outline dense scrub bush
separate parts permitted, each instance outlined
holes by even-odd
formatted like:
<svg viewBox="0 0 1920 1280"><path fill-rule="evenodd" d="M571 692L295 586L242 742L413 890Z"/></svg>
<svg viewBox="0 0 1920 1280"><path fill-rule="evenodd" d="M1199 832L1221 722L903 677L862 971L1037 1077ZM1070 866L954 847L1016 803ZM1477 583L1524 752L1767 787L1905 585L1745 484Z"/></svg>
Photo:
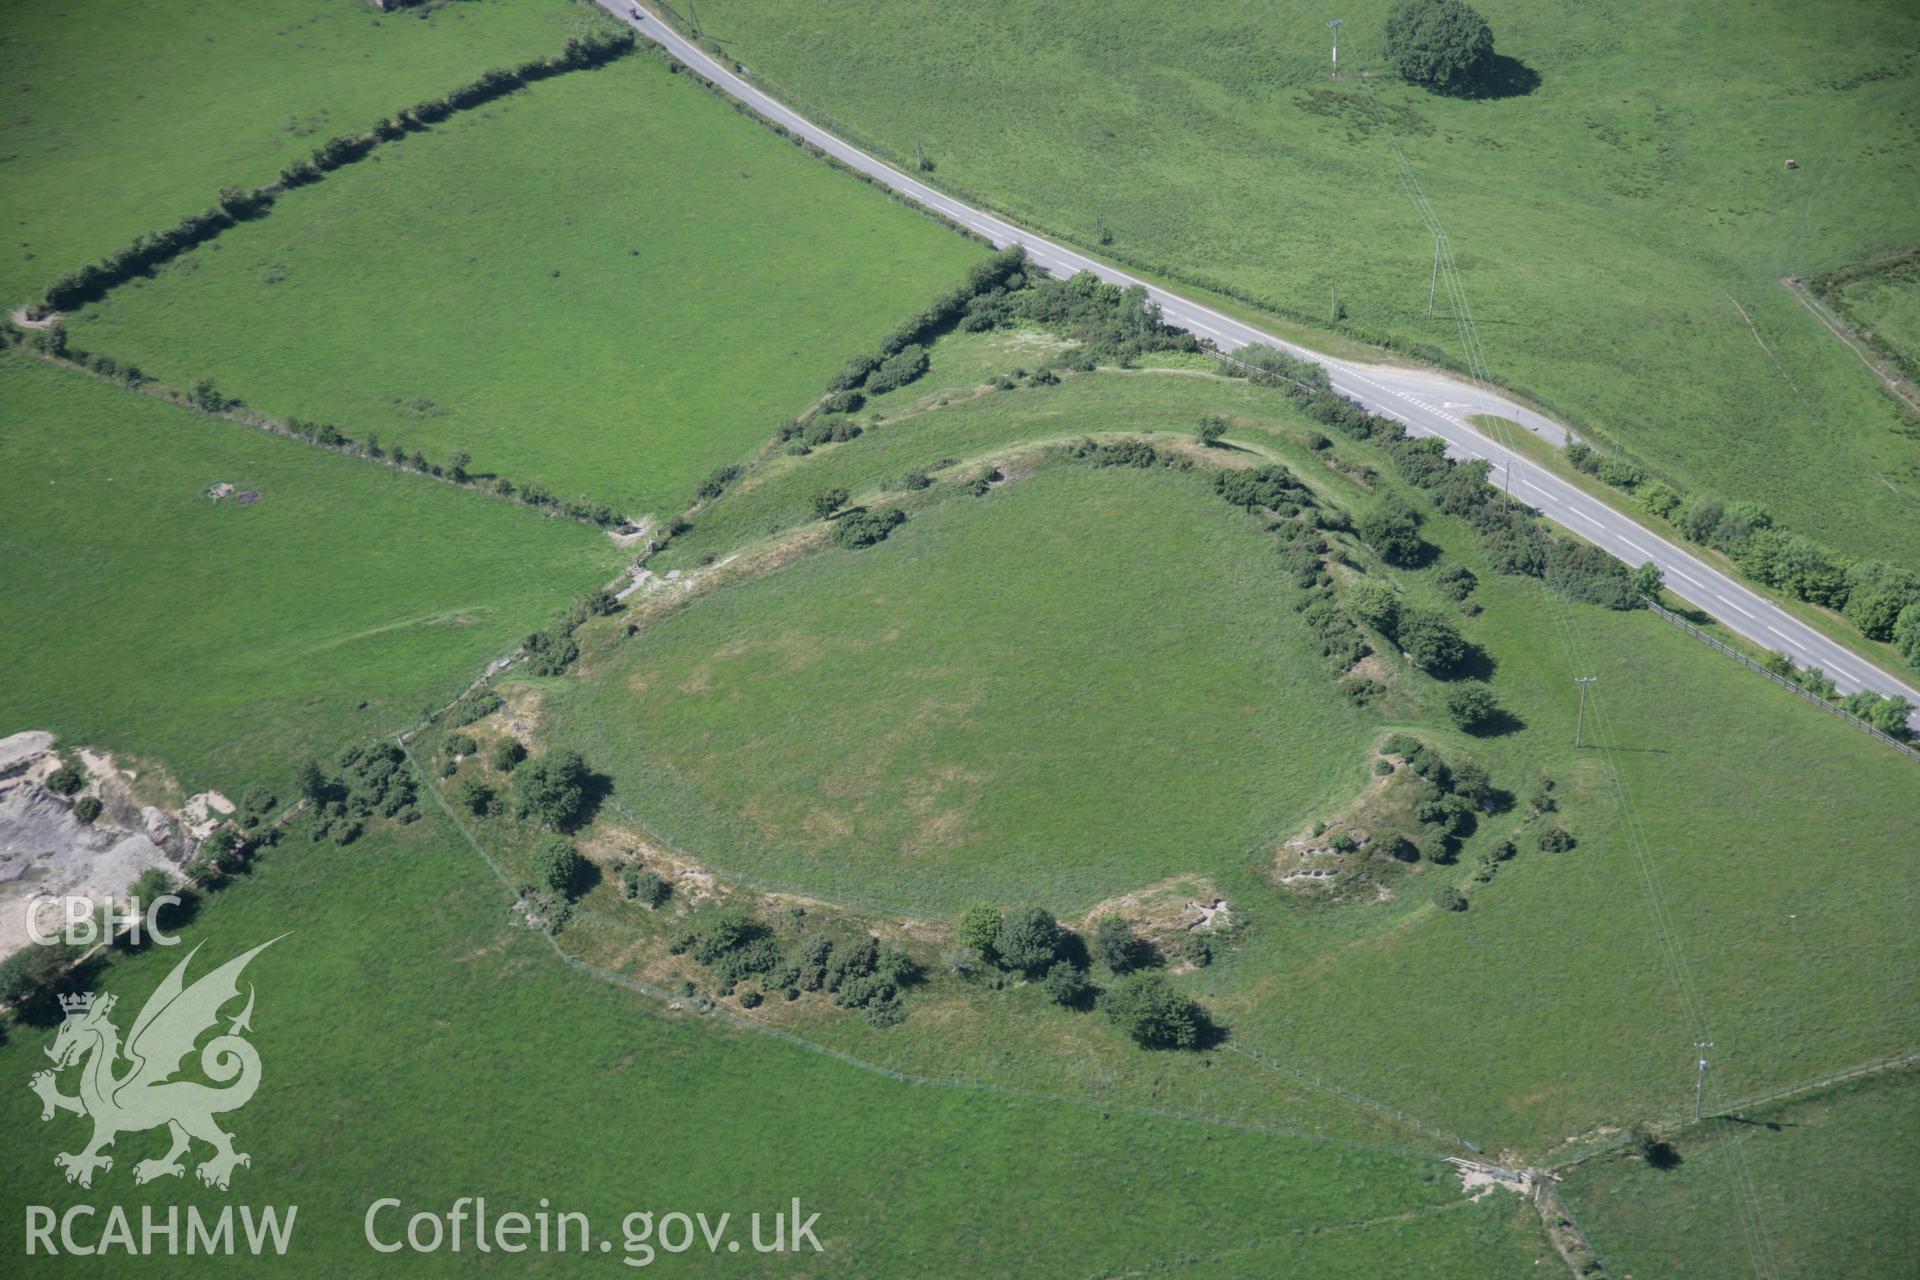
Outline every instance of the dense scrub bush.
<svg viewBox="0 0 1920 1280"><path fill-rule="evenodd" d="M1066 960L1057 960L1048 970L1041 984L1044 991L1053 1002L1062 1006L1071 1007L1083 1004L1094 990L1085 970Z"/></svg>
<svg viewBox="0 0 1920 1280"><path fill-rule="evenodd" d="M531 853L530 864L537 885L570 898L576 893L585 877L586 863L571 843L558 837L551 837L540 842Z"/></svg>
<svg viewBox="0 0 1920 1280"><path fill-rule="evenodd" d="M1073 461L1085 462L1098 467L1123 466L1146 468L1158 465L1181 467L1189 465L1185 459L1160 453L1150 442L1138 438L1106 442L1086 438L1061 448L1061 455Z"/></svg>
<svg viewBox="0 0 1920 1280"><path fill-rule="evenodd" d="M1419 535L1420 516L1395 495L1390 492L1357 522L1356 530L1362 539L1389 563L1402 566L1414 566L1423 562L1430 550Z"/></svg>
<svg viewBox="0 0 1920 1280"><path fill-rule="evenodd" d="M1344 671L1371 652L1370 647L1349 618L1332 599L1324 596L1310 601L1301 611L1303 619L1320 641L1322 653L1336 670Z"/></svg>
<svg viewBox="0 0 1920 1280"><path fill-rule="evenodd" d="M583 758L576 751L554 751L522 766L513 774L513 787L520 815L551 829L566 830L581 817L587 802L590 776Z"/></svg>
<svg viewBox="0 0 1920 1280"><path fill-rule="evenodd" d="M523 642L528 651L527 670L535 676L555 676L564 672L579 655L579 646L567 629L557 626L549 630L530 633Z"/></svg>
<svg viewBox="0 0 1920 1280"><path fill-rule="evenodd" d="M1065 280L1048 277L1011 296L1012 314L1078 342L1074 365L1089 369L1104 361L1125 364L1145 352L1165 350L1198 351L1200 345L1191 333L1164 325L1158 305L1152 302L1143 286L1122 287L1102 281L1088 270Z"/></svg>
<svg viewBox="0 0 1920 1280"><path fill-rule="evenodd" d="M868 547L886 539L894 528L907 520L905 512L895 507L883 507L871 510L864 509L846 513L832 525L830 537L835 546L852 549Z"/></svg>
<svg viewBox="0 0 1920 1280"><path fill-rule="evenodd" d="M711 500L720 496L741 474L741 468L734 464L727 464L716 469L700 482L696 490L697 497L703 500Z"/></svg>
<svg viewBox="0 0 1920 1280"><path fill-rule="evenodd" d="M1468 647L1451 622L1444 614L1424 609L1403 610L1393 638L1414 664L1435 674L1444 675L1456 669L1468 656Z"/></svg>
<svg viewBox="0 0 1920 1280"><path fill-rule="evenodd" d="M1498 724L1503 714L1490 688L1482 682L1471 681L1462 683L1448 690L1445 700L1446 712L1456 725L1469 733L1481 733Z"/></svg>
<svg viewBox="0 0 1920 1280"><path fill-rule="evenodd" d="M816 518L827 519L847 503L850 497L849 491L843 487L837 487L812 496L810 504Z"/></svg>
<svg viewBox="0 0 1920 1280"><path fill-rule="evenodd" d="M1198 1004L1182 994L1167 977L1156 971L1127 976L1103 997L1102 1006L1111 1022L1142 1046L1149 1048L1194 1048L1200 1044L1208 1028L1207 1016Z"/></svg>
<svg viewBox="0 0 1920 1280"><path fill-rule="evenodd" d="M61 796L74 796L86 786L89 775L83 766L75 759L63 759L61 764L47 775L45 783L48 789Z"/></svg>
<svg viewBox="0 0 1920 1280"><path fill-rule="evenodd" d="M671 884L653 870L630 870L623 877L623 893L628 900L636 901L652 910L664 904L671 895Z"/></svg>
<svg viewBox="0 0 1920 1280"><path fill-rule="evenodd" d="M1233 365L1227 366L1232 372L1244 372L1249 380L1257 385L1293 384L1316 392L1329 390L1329 376L1325 367L1317 362L1297 359L1278 349L1265 344L1250 344L1231 352L1231 360L1249 369L1235 369Z"/></svg>
<svg viewBox="0 0 1920 1280"><path fill-rule="evenodd" d="M1124 973L1145 963L1150 959L1149 949L1144 940L1137 937L1124 919L1116 916L1107 916L1099 921L1095 931L1092 950L1097 959L1115 973Z"/></svg>
<svg viewBox="0 0 1920 1280"><path fill-rule="evenodd" d="M1572 849L1576 843L1573 836L1558 827L1551 826L1542 829L1536 837L1536 847L1543 852L1562 852Z"/></svg>
<svg viewBox="0 0 1920 1280"><path fill-rule="evenodd" d="M1049 967L1057 955L1061 940L1061 928L1052 913L1040 907L1027 907L1006 917L998 931L994 949L1001 967L1035 974Z"/></svg>
<svg viewBox="0 0 1920 1280"><path fill-rule="evenodd" d="M956 938L961 945L970 949L983 961L997 963L999 934L1003 923L1003 916L999 909L989 904L973 904L963 911L956 924Z"/></svg>
<svg viewBox="0 0 1920 1280"><path fill-rule="evenodd" d="M1356 581L1346 594L1346 606L1358 621L1385 635L1391 636L1395 634L1399 620L1400 598L1386 583L1369 578Z"/></svg>
<svg viewBox="0 0 1920 1280"><path fill-rule="evenodd" d="M1486 75L1493 57L1493 35L1485 18L1462 0L1402 0L1389 11L1385 25L1383 51L1386 59L1404 79L1449 94L1469 93Z"/></svg>
<svg viewBox="0 0 1920 1280"><path fill-rule="evenodd" d="M1847 572L1845 580L1846 602L1842 610L1844 616L1869 637L1878 640L1891 640L1899 616L1908 606L1920 602L1920 580L1903 568L1884 561L1870 560L1853 565Z"/></svg>
<svg viewBox="0 0 1920 1280"><path fill-rule="evenodd" d="M1478 580L1471 570L1461 565L1451 565L1439 572L1435 578L1435 584L1442 593L1450 599L1457 601L1465 600L1477 588Z"/></svg>
<svg viewBox="0 0 1920 1280"><path fill-rule="evenodd" d="M102 802L97 796L81 796L74 804L73 815L77 821L83 824L92 824L100 815L103 809Z"/></svg>
<svg viewBox="0 0 1920 1280"><path fill-rule="evenodd" d="M1305 507L1312 505L1312 497L1304 485L1284 466L1271 464L1251 469L1222 471L1215 474L1213 482L1214 491L1231 504L1252 510L1264 508L1282 516L1292 516Z"/></svg>
<svg viewBox="0 0 1920 1280"><path fill-rule="evenodd" d="M1638 600L1628 568L1607 552L1591 544L1556 538L1549 544L1546 577L1549 587L1571 600L1618 610L1636 608Z"/></svg>
<svg viewBox="0 0 1920 1280"><path fill-rule="evenodd" d="M498 695L489 690L482 690L470 694L460 700L451 711L450 718L453 725L463 727L479 720L500 709L504 704Z"/></svg>
<svg viewBox="0 0 1920 1280"><path fill-rule="evenodd" d="M929 368L929 357L925 347L914 343L885 358L868 376L865 383L865 390L872 395L879 395L906 385L920 378Z"/></svg>

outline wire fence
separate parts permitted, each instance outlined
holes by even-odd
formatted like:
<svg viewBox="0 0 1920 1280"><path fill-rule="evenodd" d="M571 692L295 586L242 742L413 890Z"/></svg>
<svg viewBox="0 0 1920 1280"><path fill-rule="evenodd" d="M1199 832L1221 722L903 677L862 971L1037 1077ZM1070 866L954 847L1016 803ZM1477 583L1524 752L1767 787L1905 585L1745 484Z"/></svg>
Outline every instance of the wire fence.
<svg viewBox="0 0 1920 1280"><path fill-rule="evenodd" d="M1802 698L1847 721L1887 745L1920 762L1920 750L1888 734L1817 693L1777 673L1644 596L1642 601L1652 613Z"/></svg>

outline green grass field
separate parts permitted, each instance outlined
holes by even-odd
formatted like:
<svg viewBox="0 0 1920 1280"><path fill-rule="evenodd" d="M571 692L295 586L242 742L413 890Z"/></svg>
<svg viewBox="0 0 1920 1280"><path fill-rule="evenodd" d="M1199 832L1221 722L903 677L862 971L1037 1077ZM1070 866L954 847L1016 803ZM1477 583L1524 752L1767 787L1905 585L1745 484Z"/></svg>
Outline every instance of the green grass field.
<svg viewBox="0 0 1920 1280"><path fill-rule="evenodd" d="M791 569L707 598L643 633L574 694L555 696L546 709L566 738L645 800L650 823L719 866L829 899L839 887L917 914L951 915L968 902L1019 890L1069 912L1178 872L1213 872L1237 862L1330 793L1352 789L1370 727L1332 688L1287 597L1273 590L1261 532L1186 474L1113 475L1058 471L1021 481L976 502L949 501L870 551L820 554Z"/></svg>
<svg viewBox="0 0 1920 1280"><path fill-rule="evenodd" d="M625 558L599 530L166 404L17 356L0 357L0 503L7 512L0 559L0 613L7 617L15 669L0 691L0 731L47 728L76 744L136 753L166 764L190 790L263 781L282 788L305 751L331 752L354 735L394 732L453 695L569 599L608 580ZM257 505L210 501L206 490L221 481L261 493Z"/></svg>
<svg viewBox="0 0 1920 1280"><path fill-rule="evenodd" d="M493 66L556 53L569 33L595 19L568 0L471 0L400 15L380 15L358 0L166 0L140 5L75 5L62 0L19 0L0 9L0 46L8 62L7 109L0 121L0 160L11 232L0 266L0 291L9 309L66 271L210 204L222 184L267 182L282 166L337 133L359 131L403 105L445 92Z"/></svg>
<svg viewBox="0 0 1920 1280"><path fill-rule="evenodd" d="M1185 764L1232 797L1234 838L1202 800L1158 823L1187 777L1135 749L1103 805L1071 771L1014 813L1001 809L1009 723L1024 752L1079 762L1104 736L1110 705L1140 738L1178 740L1196 700L1228 687L1245 661L1297 642L1266 613L1291 599L1271 569L1251 600L1241 579L1208 571L1159 495L1203 476L1043 470L980 499L960 491L968 463L913 500L930 504L886 544L861 554L830 550L652 621L621 651L589 654L586 679L543 683L542 733L613 773L616 796L697 860L832 899L945 907L976 895L910 846L927 814L953 807L961 831L991 821L1004 857L972 867L1009 903L1037 897L1066 912L1102 891L1023 851L1070 848L1077 824L1093 850L1068 861L1104 873L1131 830L1133 793L1153 797L1148 857L1126 865L1134 887L1175 870L1207 871L1241 914L1246 932L1222 962L1183 979L1219 1013L1242 1050L1346 1086L1436 1128L1536 1156L1597 1125L1670 1120L1690 1099L1688 1022L1675 987L1676 962L1730 1051L1715 1080L1725 1099L1744 1097L1903 1049L1918 1030L1894 995L1914 961L1904 833L1916 821L1913 764L1645 614L1554 605L1537 583L1498 576L1463 523L1434 514L1426 536L1479 575L1483 612L1460 626L1490 657L1494 692L1524 727L1497 738L1468 738L1444 722L1439 684L1397 664L1390 720L1367 715L1343 743L1353 711L1286 717L1285 732L1349 763L1304 788L1271 748L1252 763L1225 737ZM1206 411L1227 412L1239 447L1281 458L1331 503L1358 510L1371 498L1303 442L1308 430L1279 393L1180 373L1103 373L1004 393L930 388L933 407L892 417L854 441L766 464L695 521L713 532L699 558L755 543L798 521L803 495L840 484L873 501L899 471L949 458L1009 458L1038 441L1097 431L1189 432ZM1273 844L1314 818L1330 819L1366 779L1365 724L1411 730L1523 797L1542 770L1559 781L1557 822L1580 840L1570 854L1539 853L1519 811L1485 818L1452 866L1419 865L1386 904L1335 908L1278 894L1264 875ZM934 1073L957 1061L992 1078L1092 1087L1080 1064L1107 1050L1038 1001L996 1005L935 984L939 1016L876 1032L851 1018L823 1019L807 1033L904 1070ZM1258 642L1204 639L1203 693L1160 697L1142 718L1126 680L1182 689L1151 641L1102 660L1036 664L990 703L959 696L1001 627L1042 628L1097 610L1103 635L1156 637L1168 625L1205 637L1225 619L1253 626ZM1258 1091L1284 1082L1241 1061L1180 1082L1218 1111L1266 1115ZM1052 534L1105 527L1117 510L1121 527L1086 542L1103 571L1070 576L1075 560L1013 572L1050 552ZM900 675L917 674L941 695L933 728L902 712ZM1365 574L1382 575L1413 600L1442 605L1427 573L1384 569L1350 549ZM1488 886L1468 882L1479 851L1512 834L1524 849ZM1583 749L1574 750L1575 672L1599 676ZM1085 679L1093 714L1055 716L1059 684ZM1436 912L1428 898L1442 878L1470 890L1466 914ZM1230 513L1199 491L1185 524L1208 530ZM1344 466L1388 467L1378 453L1343 441L1329 451ZM1135 594L1165 573L1140 524L1178 570L1170 590ZM947 787L925 808L933 765L980 788ZM1119 1065L1100 1071L1106 1089L1150 1088ZM1295 653L1304 675L1332 684L1316 653ZM1616 787L1630 795L1636 843L1621 824ZM971 336L949 368L966 369L984 345ZM760 641L743 638L739 618L768 620Z"/></svg>
<svg viewBox="0 0 1920 1280"><path fill-rule="evenodd" d="M1376 76L1378 99L1419 184L1448 233L1492 370L1694 486L1769 503L1780 521L1855 554L1884 554L1920 565L1920 444L1868 371L1777 283L1920 240L1912 159L1920 140L1912 99L1916 13L1888 0L1818 10L1773 0L1742 11L1638 2L1603 9L1556 0L1485 0L1499 50L1539 74L1533 93L1490 100L1452 101ZM1098 227L1113 238L1105 251L1142 266L1264 297L1305 320L1325 322L1334 296L1358 329L1463 354L1449 305L1426 319L1432 241L1399 179L1388 133L1358 80L1329 81L1326 17L1344 16L1341 68L1376 67L1385 0L1324 13L1306 4L1227 3L1178 9L1152 3L974 4L959 13L928 0L825 4L804 0L707 0L698 7L703 30L778 92L911 167L918 139L936 167L930 179L1100 252Z"/></svg>
<svg viewBox="0 0 1920 1280"><path fill-rule="evenodd" d="M1910 1070L1851 1083L1832 1093L1749 1111L1737 1121L1718 1119L1675 1136L1680 1165L1663 1171L1624 1155L1590 1161L1570 1170L1560 1190L1613 1274L1746 1277L1760 1269L1755 1254L1779 1276L1898 1276L1912 1273L1911 1202L1903 1193L1920 1158L1920 1084ZM1728 1179L1731 1168L1745 1169L1753 1194L1743 1196ZM1750 1245L1749 1227L1758 1222L1760 1248Z"/></svg>
<svg viewBox="0 0 1920 1280"><path fill-rule="evenodd" d="M1529 1208L1512 1196L1468 1203L1448 1169L1430 1157L1376 1152L1010 1093L907 1085L771 1039L682 1015L563 965L537 935L506 925L506 893L442 819L433 813L410 829L381 828L347 851L294 839L217 899L181 937L206 946L192 971L292 929L246 971L257 992L254 1032L266 1080L249 1106L222 1119L252 1159L226 1196L172 1179L134 1187L131 1164L162 1149L164 1134L122 1134L91 1192L65 1184L51 1157L82 1142L83 1123L70 1115L44 1125L26 1084L52 1031L16 1024L0 1054L0 1119L10 1137L0 1157L0 1187L15 1210L0 1220L0 1250L22 1257L22 1205L123 1204L138 1224L140 1205L298 1205L293 1245L283 1259L193 1258L196 1274L321 1276L617 1273L623 1216L634 1211L728 1213L743 1239L749 1214L784 1210L793 1197L820 1215L821 1254L753 1259L764 1272L832 1276L992 1274L1101 1275L1175 1268L1192 1275L1529 1276L1549 1253ZM379 1256L361 1236L367 1207L385 1195L442 1214L460 1196L486 1196L490 1211L584 1211L613 1255L532 1256L458 1254ZM101 986L119 996L121 1029L187 947L116 958ZM699 1247L654 1260L675 1273L742 1275L742 1260ZM20 1275L98 1274L98 1258L24 1260ZM178 1275L185 1259L115 1257L123 1275Z"/></svg>
<svg viewBox="0 0 1920 1280"><path fill-rule="evenodd" d="M206 374L262 412L334 421L357 440L369 432L440 460L465 447L477 469L545 483L563 498L585 497L633 514L678 511L707 472L744 456L815 396L834 369L956 282L981 249L783 142L651 58L635 55L598 71L560 76L396 144L282 200L273 213L82 311L71 327L77 346L110 352L182 387Z"/></svg>

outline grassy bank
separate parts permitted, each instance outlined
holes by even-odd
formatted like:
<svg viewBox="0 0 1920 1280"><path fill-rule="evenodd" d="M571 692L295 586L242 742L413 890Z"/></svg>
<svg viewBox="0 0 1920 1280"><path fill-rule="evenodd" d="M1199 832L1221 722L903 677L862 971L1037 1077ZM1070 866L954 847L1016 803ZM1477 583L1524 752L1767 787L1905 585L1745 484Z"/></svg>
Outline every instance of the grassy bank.
<svg viewBox="0 0 1920 1280"><path fill-rule="evenodd" d="M192 970L293 929L246 971L258 997L253 1036L266 1080L248 1107L223 1118L253 1162L235 1173L232 1202L299 1207L292 1245L284 1258L195 1257L198 1274L332 1276L505 1273L534 1260L546 1275L607 1275L623 1255L621 1221L630 1212L732 1214L732 1237L745 1241L749 1214L786 1211L794 1196L812 1213L824 1252L755 1260L813 1275L1088 1274L1195 1264L1229 1274L1530 1276L1547 1249L1516 1198L1469 1203L1439 1163L1019 1095L905 1085L805 1050L678 1013L564 966L539 936L507 924L505 892L437 814L401 831L384 824L350 850L292 842L206 908L181 940L206 947ZM81 1141L84 1122L69 1115L43 1125L37 1099L22 1086L0 1094L0 1118L13 1138L0 1156L0 1187L10 1204L121 1203L138 1223L140 1205L227 1204L188 1177L134 1186L131 1164L163 1149L165 1134L124 1133L91 1192L65 1184L51 1157ZM615 1252L508 1257L463 1253L376 1255L362 1236L368 1206L383 1196L442 1214L461 1196L486 1196L489 1213L577 1210ZM187 946L116 959L100 985L119 997L122 1028ZM0 1068L22 1082L39 1065L51 1030L15 1025ZM693 1252L654 1257L679 1272L740 1275L740 1257ZM97 1274L98 1259L36 1257L22 1275ZM178 1275L184 1258L114 1256L125 1275ZM22 1254L22 1215L0 1221L0 1249Z"/></svg>

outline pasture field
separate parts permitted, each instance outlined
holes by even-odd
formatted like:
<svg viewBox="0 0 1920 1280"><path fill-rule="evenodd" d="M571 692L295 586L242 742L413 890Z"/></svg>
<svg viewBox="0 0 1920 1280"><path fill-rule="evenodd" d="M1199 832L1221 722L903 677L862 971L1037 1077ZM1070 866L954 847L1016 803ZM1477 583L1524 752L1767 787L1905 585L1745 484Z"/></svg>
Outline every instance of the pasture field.
<svg viewBox="0 0 1920 1280"><path fill-rule="evenodd" d="M1920 1161L1920 1082L1911 1070L1853 1082L1827 1094L1744 1112L1737 1120L1712 1118L1688 1133L1678 1166L1663 1171L1624 1155L1590 1161L1570 1169L1560 1189L1613 1274L1748 1277L1757 1269L1743 1218L1761 1225L1762 1256L1780 1276L1897 1276L1910 1271L1911 1199L1900 1193ZM1736 1195L1725 1174L1731 1159L1743 1163L1753 1184L1752 1198Z"/></svg>
<svg viewBox="0 0 1920 1280"><path fill-rule="evenodd" d="M443 462L456 448L471 451L474 468L637 515L679 510L708 471L740 459L813 398L850 351L865 349L963 275L982 249L784 142L652 58L637 54L596 70L555 77L391 145L280 201L272 213L79 311L71 326L77 345L130 360L181 387L207 375L263 413L332 421L357 440L370 433Z"/></svg>
<svg viewBox="0 0 1920 1280"><path fill-rule="evenodd" d="M1870 332L1890 353L1896 364L1910 377L1920 376L1920 258L1910 258L1898 268L1849 282L1840 289L1838 301L1856 327Z"/></svg>
<svg viewBox="0 0 1920 1280"><path fill-rule="evenodd" d="M1180 1267L1216 1274L1531 1276L1550 1253L1530 1208L1513 1196L1468 1202L1448 1168L1431 1157L1293 1139L1019 1094L907 1085L794 1046L680 1013L564 965L538 935L507 924L507 891L432 808L411 828L381 824L349 850L295 839L268 855L181 931L184 946L116 956L99 986L120 996L120 1026L192 944L205 944L191 972L293 929L247 969L258 993L253 1035L266 1081L249 1106L224 1118L253 1164L235 1172L234 1202L299 1206L292 1244L284 1258L195 1257L196 1274L319 1276L504 1274L531 1260L547 1275L606 1275L621 1269L623 1216L635 1211L732 1214L731 1233L745 1240L749 1214L785 1211L794 1196L812 1213L824 1252L757 1260L808 1275L1098 1274ZM120 1203L139 1222L139 1206L224 1202L188 1178L134 1186L130 1166L165 1135L124 1133L91 1191L65 1184L51 1157L83 1140L83 1122L69 1115L44 1125L26 1084L52 1029L16 1024L0 1053L0 1119L11 1138L0 1155L0 1184L12 1204ZM461 1196L486 1196L490 1211L581 1211L615 1252L510 1258L454 1252L386 1257L365 1244L361 1222L376 1198L442 1214ZM741 1275L740 1258L695 1250L653 1259L679 1273ZM182 1258L114 1256L123 1275L179 1275ZM99 1259L35 1257L34 1275L97 1275ZM0 1220L0 1249L22 1255L22 1215Z"/></svg>
<svg viewBox="0 0 1920 1280"><path fill-rule="evenodd" d="M577 747L645 800L650 825L723 867L823 898L842 888L909 913L947 915L1016 887L1070 912L1179 871L1215 872L1240 860L1313 803L1354 788L1369 725L1327 680L1288 597L1273 590L1261 531L1184 474L1110 475L1056 471L1017 483L973 507L954 500L913 521L868 555L817 555L790 569L702 599L630 643L592 682L554 696L545 709Z"/></svg>
<svg viewBox="0 0 1920 1280"><path fill-rule="evenodd" d="M1554 0L1485 0L1498 51L1538 77L1532 91L1466 102L1435 96L1383 74L1348 80L1359 68L1375 68L1386 0L1340 9L1234 0L1191 10L1151 3L975 4L958 13L932 1L703 0L703 32L778 93L911 169L923 145L936 182L1128 265L1265 302L1299 320L1326 325L1337 307L1349 332L1465 355L1448 294L1426 318L1433 242L1401 179L1396 144L1448 235L1492 372L1691 486L1768 504L1779 521L1850 553L1920 563L1920 439L1870 373L1777 283L1920 241L1913 156L1920 150L1915 10L1888 0L1823 9L1774 0L1737 10L1636 1L1603 8ZM1340 81L1328 80L1327 16L1344 16Z"/></svg>
<svg viewBox="0 0 1920 1280"><path fill-rule="evenodd" d="M612 576L625 558L601 532L584 525L160 402L17 355L0 357L0 507L6 511L0 597L16 669L0 690L0 728L52 730L71 742L158 759L190 790L263 781L282 789L306 751L330 752L346 737L396 731L455 694L531 627ZM207 490L232 483L235 495L215 503ZM253 506L236 501L248 490L261 495Z"/></svg>
<svg viewBox="0 0 1920 1280"><path fill-rule="evenodd" d="M1113 372L1005 391L929 388L930 405L803 458L773 457L694 519L750 548L804 521L804 495L841 485L858 501L915 503L910 523L869 551L826 550L647 620L633 639L603 623L578 674L539 682L541 735L611 773L616 798L698 863L892 917L917 909L947 919L971 896L1084 912L1089 898L1179 875L1207 877L1233 904L1239 932L1211 967L1179 977L1232 1031L1219 1068L1182 1080L1224 1113L1264 1114L1254 1094L1309 1073L1480 1145L1540 1155L1599 1125L1672 1121L1691 1100L1689 1000L1713 1010L1712 1036L1730 1049L1712 1084L1728 1102L1903 1049L1918 1029L1898 993L1915 961L1913 883L1902 861L1917 814L1912 762L1755 677L1650 615L1555 603L1537 582L1495 573L1467 525L1430 509L1423 536L1478 576L1479 614L1459 621L1516 726L1490 738L1464 735L1443 714L1444 685L1384 654L1391 694L1374 713L1316 711L1311 688L1289 692L1274 741L1250 767L1239 735L1191 735L1192 712L1294 637L1290 587L1256 546L1256 592L1207 557L1267 535L1204 491L1205 474L1033 469L1033 443L1096 432L1173 442L1211 411L1230 417L1231 460L1281 459L1330 505L1357 512L1398 484L1382 454L1343 439L1317 451L1283 394L1188 372ZM1485 766L1513 803L1480 820L1453 863L1411 867L1388 902L1338 906L1278 892L1268 870L1280 841L1338 813L1368 779L1369 743L1396 729ZM933 1074L957 1061L996 1080L1129 1090L1142 1083L1123 1065L1087 1072L1105 1049L1034 995L1023 1005L936 974L925 996L940 1012L882 1031L837 1014L807 1025L807 1035L902 1070ZM1125 860L1135 790L1169 800L1197 783L1136 743L1187 741L1185 768L1232 798L1228 824L1201 798ZM1409 601L1446 609L1430 570L1390 570L1343 534L1335 543L1351 572L1388 581ZM1083 646L985 680L999 632L1033 627ZM936 861L913 842L934 815L943 831L981 831L980 855ZM1047 761L1092 762L1125 748L1127 785L1098 791L1099 766L1049 775ZM1472 880L1481 853L1512 836L1521 850L1487 885ZM1010 767L1000 736L1011 724L1042 760L1037 776ZM925 492L902 494L886 477L953 459ZM1016 478L977 498L961 481L995 459ZM1577 750L1573 675L1600 677ZM1548 821L1574 834L1574 850L1547 854L1533 842ZM1539 774L1557 783L1551 817L1525 815ZM1436 911L1430 894L1445 881L1469 894L1466 913ZM930 722L901 700L911 678L938 695ZM727 625L750 608L771 623L757 643ZM1060 686L1084 681L1086 712L1061 715ZM998 789L1032 785L1038 794L1009 812ZM1303 673L1331 689L1333 674L1311 649ZM1162 647L1166 616L1200 640ZM1165 505L1185 484L1199 505ZM698 558L731 550L719 532ZM1136 686L1163 694L1142 713ZM876 814L857 797L896 797Z"/></svg>
<svg viewBox="0 0 1920 1280"><path fill-rule="evenodd" d="M445 92L491 67L557 52L568 35L600 20L569 0L471 0L385 16L354 0L163 0L137 5L73 4L63 0L19 0L0 8L0 46L8 66L7 109L0 121L0 172L4 177L11 243L0 257L0 291L9 309L66 271L210 204L222 184L267 182L281 167L335 134L361 130L403 105Z"/></svg>

